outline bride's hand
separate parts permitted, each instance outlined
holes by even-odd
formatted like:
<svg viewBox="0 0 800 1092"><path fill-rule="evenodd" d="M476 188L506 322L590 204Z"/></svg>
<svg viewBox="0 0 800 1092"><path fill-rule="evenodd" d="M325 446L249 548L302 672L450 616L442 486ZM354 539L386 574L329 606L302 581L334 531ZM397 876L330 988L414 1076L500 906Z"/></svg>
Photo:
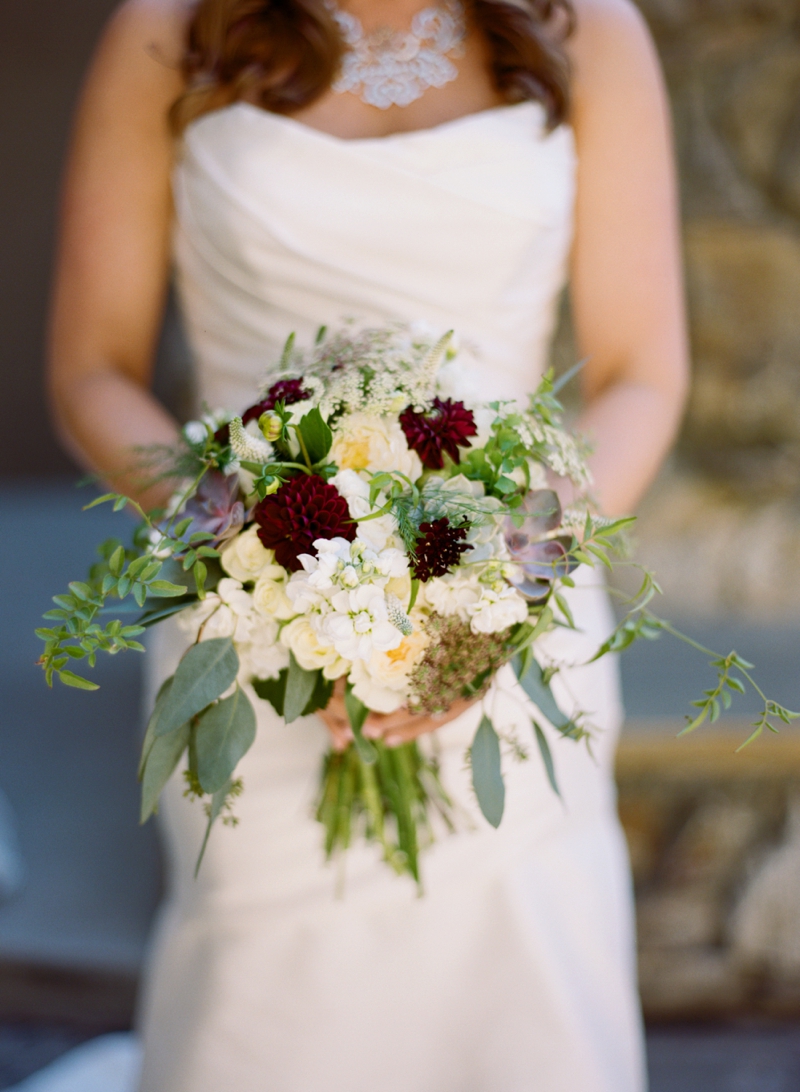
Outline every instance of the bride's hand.
<svg viewBox="0 0 800 1092"><path fill-rule="evenodd" d="M381 739L388 746L397 746L411 741L422 735L432 732L458 717L478 699L466 700L455 701L445 713L433 715L413 715L404 707L390 714L369 713L362 732L366 738ZM318 714L326 725L333 739L334 750L343 751L353 739L344 703L345 680L341 679L336 682L333 695L327 707Z"/></svg>

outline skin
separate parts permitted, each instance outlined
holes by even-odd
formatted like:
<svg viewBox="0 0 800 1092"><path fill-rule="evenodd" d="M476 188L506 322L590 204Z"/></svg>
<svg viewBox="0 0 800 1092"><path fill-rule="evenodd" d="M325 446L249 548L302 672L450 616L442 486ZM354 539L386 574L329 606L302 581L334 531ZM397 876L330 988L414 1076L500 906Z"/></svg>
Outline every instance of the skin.
<svg viewBox="0 0 800 1092"><path fill-rule="evenodd" d="M176 441L177 424L148 390L170 270L171 173L174 151L165 113L183 89L177 67L188 8L184 0L126 0L111 19L90 69L78 113L64 189L61 235L51 325L49 368L52 405L64 442L77 459L150 508L164 502L171 487L145 488L130 467L133 447ZM581 376L586 410L577 425L596 445L592 462L598 506L611 516L631 512L654 476L676 433L687 388L688 357L681 272L676 190L666 97L655 52L643 21L630 0L576 0L578 30L568 43L573 69L573 114L579 162L575 234L571 263L571 302L581 357L589 358ZM427 93L410 106L381 111L350 95L327 94L295 115L298 121L347 140L423 128L501 104L488 73L484 43L471 31L456 81ZM413 717L406 711L368 718L365 733L396 744L433 731L469 707L463 701L440 717ZM367 31L384 23L404 28L427 0L350 0L340 5L359 17ZM351 738L340 693L322 715L338 747Z"/></svg>

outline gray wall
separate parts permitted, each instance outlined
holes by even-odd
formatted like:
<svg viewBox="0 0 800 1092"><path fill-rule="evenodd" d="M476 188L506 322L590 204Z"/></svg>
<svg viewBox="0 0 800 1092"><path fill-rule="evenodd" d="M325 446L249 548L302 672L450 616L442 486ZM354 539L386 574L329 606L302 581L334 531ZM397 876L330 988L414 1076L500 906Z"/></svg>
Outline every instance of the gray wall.
<svg viewBox="0 0 800 1092"><path fill-rule="evenodd" d="M116 0L4 0L0 5L0 142L3 159L0 184L0 364L4 441L0 448L0 476L68 473L73 469L52 434L45 407L42 380L44 329L61 166L74 104L90 52L103 23Z"/></svg>

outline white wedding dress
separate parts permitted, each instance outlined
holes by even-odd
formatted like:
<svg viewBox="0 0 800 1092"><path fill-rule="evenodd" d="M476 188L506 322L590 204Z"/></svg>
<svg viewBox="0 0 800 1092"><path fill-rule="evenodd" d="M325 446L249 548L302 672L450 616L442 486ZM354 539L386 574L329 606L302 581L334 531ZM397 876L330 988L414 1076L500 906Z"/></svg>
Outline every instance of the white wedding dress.
<svg viewBox="0 0 800 1092"><path fill-rule="evenodd" d="M563 707L582 707L595 729L592 752L547 728L563 799L548 786L522 693L507 670L491 711L501 732L513 732L531 754L527 763L505 756L507 813L496 832L479 816L463 761L481 712L477 708L440 730L444 782L468 816L460 833L439 840L422 858L425 895L388 870L372 847L355 847L340 868L323 864L322 831L310 814L327 733L315 716L286 726L260 701L257 742L240 766L246 792L236 803L238 827L215 827L198 880L192 873L205 822L201 807L185 799L177 776L166 790L161 812L169 852L170 888L153 944L141 1012L144 1058L141 1092L642 1092L645 1082L635 978L631 892L626 853L615 810L612 764L621 711L615 663L607 661L566 671L553 683ZM309 345L321 323L333 328L348 317L374 322L424 320L437 334L453 327L465 347L463 381L482 399L525 398L543 369L571 239L575 176L574 138L566 125L546 135L540 105L527 103L489 110L423 131L346 142L243 103L207 115L190 125L175 176L176 266L202 399L211 407L245 408L290 332ZM599 577L589 571L570 597L580 633L561 632L548 638L546 654L577 665L589 658L612 623ZM173 670L183 646L176 630L165 624L155 636L149 660L151 692Z"/></svg>

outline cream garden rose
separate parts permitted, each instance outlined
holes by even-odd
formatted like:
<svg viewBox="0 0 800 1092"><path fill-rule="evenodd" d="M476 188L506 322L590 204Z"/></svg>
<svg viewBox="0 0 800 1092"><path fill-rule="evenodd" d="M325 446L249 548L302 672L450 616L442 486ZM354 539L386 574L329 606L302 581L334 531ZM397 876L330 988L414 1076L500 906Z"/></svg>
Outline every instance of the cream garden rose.
<svg viewBox="0 0 800 1092"><path fill-rule="evenodd" d="M368 470L372 472L398 471L414 481L422 474L422 466L418 455L409 449L402 428L397 420L360 412L348 415L338 422L329 459L342 470Z"/></svg>
<svg viewBox="0 0 800 1092"><path fill-rule="evenodd" d="M283 621L293 618L297 612L292 604L286 596L286 587L289 575L281 565L272 564L265 567L261 572L256 582L253 592L253 600L255 608L264 615Z"/></svg>
<svg viewBox="0 0 800 1092"><path fill-rule="evenodd" d="M282 628L280 642L293 653L300 667L307 671L322 670L324 676L329 679L335 679L346 673L351 666L348 661L340 657L332 645L322 643L316 631L307 617L302 616L295 619Z"/></svg>
<svg viewBox="0 0 800 1092"><path fill-rule="evenodd" d="M267 566L274 564L274 553L263 546L258 537L258 527L254 525L232 539L222 551L220 560L223 568L229 576L243 583L255 580Z"/></svg>
<svg viewBox="0 0 800 1092"><path fill-rule="evenodd" d="M351 671L351 678L355 695L370 708L382 713L392 712L401 707L407 700L410 674L422 658L431 640L423 627L424 617L421 612L413 611L411 617L415 630L401 641L396 649L385 652L374 651L368 662L358 660L354 662Z"/></svg>

